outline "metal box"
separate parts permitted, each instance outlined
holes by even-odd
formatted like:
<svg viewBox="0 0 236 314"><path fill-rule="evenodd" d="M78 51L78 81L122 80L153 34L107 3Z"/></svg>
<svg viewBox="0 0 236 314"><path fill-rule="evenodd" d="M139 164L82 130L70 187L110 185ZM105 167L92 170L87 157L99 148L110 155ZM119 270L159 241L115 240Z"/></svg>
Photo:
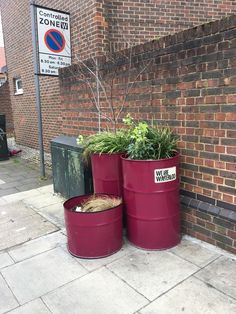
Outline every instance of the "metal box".
<svg viewBox="0 0 236 314"><path fill-rule="evenodd" d="M51 141L52 167L54 191L63 195L64 197L69 198L76 196L93 193L93 188L91 168L89 165L85 165L82 159L83 148L77 145L75 137L63 136L59 136Z"/></svg>

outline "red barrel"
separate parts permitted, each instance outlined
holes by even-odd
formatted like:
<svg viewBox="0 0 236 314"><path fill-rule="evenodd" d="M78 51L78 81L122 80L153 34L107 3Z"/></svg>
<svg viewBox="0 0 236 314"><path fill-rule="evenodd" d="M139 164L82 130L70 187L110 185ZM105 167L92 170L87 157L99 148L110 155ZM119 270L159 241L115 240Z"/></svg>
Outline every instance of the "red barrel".
<svg viewBox="0 0 236 314"><path fill-rule="evenodd" d="M131 243L140 248L152 250L165 249L172 247L178 244L180 240L180 209L179 186L179 154L174 157L169 159L153 160L130 160L122 157L122 161L124 186L124 201L126 206L127 222L127 233L128 239Z"/></svg>
<svg viewBox="0 0 236 314"><path fill-rule="evenodd" d="M64 203L64 212L65 222L68 240L68 249L71 254L77 257L86 258L96 258L109 256L121 249L122 245L122 205L106 210L98 212L87 212L89 213L71 211L73 208L80 205L84 201L92 195L84 195L71 198Z"/></svg>
<svg viewBox="0 0 236 314"><path fill-rule="evenodd" d="M122 171L121 158L120 158L122 154L118 153L112 154L92 154L91 158L94 190L95 193L104 193L116 195L122 197L123 191L123 182Z"/></svg>

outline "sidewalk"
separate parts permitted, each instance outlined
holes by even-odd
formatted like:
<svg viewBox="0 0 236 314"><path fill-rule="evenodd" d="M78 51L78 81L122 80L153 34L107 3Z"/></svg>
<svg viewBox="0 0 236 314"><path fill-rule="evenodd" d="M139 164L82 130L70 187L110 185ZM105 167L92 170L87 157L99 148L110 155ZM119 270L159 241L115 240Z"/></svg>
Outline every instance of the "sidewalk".
<svg viewBox="0 0 236 314"><path fill-rule="evenodd" d="M25 160L18 157L13 157L6 161L0 161L0 197L2 196L29 190L46 185L53 183L49 174L49 179L45 180L40 179L39 171L35 169L35 167Z"/></svg>
<svg viewBox="0 0 236 314"><path fill-rule="evenodd" d="M0 180L6 182L0 184L0 193L4 190L9 192L0 195L0 313L25 314L57 313L106 314L146 314L205 313L209 314L236 313L236 256L227 253L212 246L188 237L184 237L180 245L170 250L154 252L139 250L125 242L121 251L109 257L95 260L78 259L67 253L63 214L63 199L59 196L53 194L53 188L51 184L41 187L34 185L33 181L29 183L29 190L25 187L23 192L20 191L23 181L32 178L32 170L38 185L37 173L33 169L29 170L26 164L18 164L12 161L6 162L0 162ZM11 183L13 187L4 189L3 185ZM7 178L12 178L12 182L7 182ZM10 189L18 189L16 192Z"/></svg>

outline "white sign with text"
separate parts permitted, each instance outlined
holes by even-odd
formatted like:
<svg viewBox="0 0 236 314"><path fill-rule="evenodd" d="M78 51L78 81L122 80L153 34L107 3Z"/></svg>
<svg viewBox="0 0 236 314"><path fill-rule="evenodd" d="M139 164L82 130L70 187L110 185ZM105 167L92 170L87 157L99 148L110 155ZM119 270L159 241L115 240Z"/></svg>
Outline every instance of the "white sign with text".
<svg viewBox="0 0 236 314"><path fill-rule="evenodd" d="M70 14L40 7L36 7L37 25L38 43L38 47L40 74L58 76L58 69L67 66L71 65L71 51L70 28Z"/></svg>
<svg viewBox="0 0 236 314"><path fill-rule="evenodd" d="M174 167L159 169L155 169L154 172L154 177L155 183L161 183L168 182L176 180L176 168L174 165Z"/></svg>

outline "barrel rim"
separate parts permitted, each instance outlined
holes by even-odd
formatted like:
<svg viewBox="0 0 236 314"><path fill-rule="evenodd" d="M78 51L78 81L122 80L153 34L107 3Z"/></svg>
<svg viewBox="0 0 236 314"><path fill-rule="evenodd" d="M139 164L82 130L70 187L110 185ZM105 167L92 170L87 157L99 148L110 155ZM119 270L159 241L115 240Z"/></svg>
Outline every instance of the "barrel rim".
<svg viewBox="0 0 236 314"><path fill-rule="evenodd" d="M121 157L122 161L129 162L153 162L158 163L156 162L170 161L176 159L178 159L180 155L180 154L178 151L175 155L175 156L169 158L157 159L142 159L144 160L136 159L129 159L128 157L124 157L124 153Z"/></svg>
<svg viewBox="0 0 236 314"><path fill-rule="evenodd" d="M98 195L109 196L107 197L112 196L117 198L121 198L119 196L112 194L100 193L97 193L93 194L88 194L77 196L75 196L67 200L63 203L64 210L67 212L70 212L76 214L84 214L86 215L97 214L112 210L121 207L122 209L123 203L123 199L120 204L114 207L113 207L103 210L95 212L79 212L73 211L70 209L65 207L68 202L79 197L79 198L93 196L91 195L100 196ZM74 206L77 206L82 203L78 203L78 204Z"/></svg>
<svg viewBox="0 0 236 314"><path fill-rule="evenodd" d="M94 152L90 154L92 155L91 156L95 155L95 156L99 155L97 156L104 156L102 155L107 156L115 156L113 155L118 156L123 156L124 154L124 152L120 152L106 153L101 152L103 153L96 152L98 153Z"/></svg>

